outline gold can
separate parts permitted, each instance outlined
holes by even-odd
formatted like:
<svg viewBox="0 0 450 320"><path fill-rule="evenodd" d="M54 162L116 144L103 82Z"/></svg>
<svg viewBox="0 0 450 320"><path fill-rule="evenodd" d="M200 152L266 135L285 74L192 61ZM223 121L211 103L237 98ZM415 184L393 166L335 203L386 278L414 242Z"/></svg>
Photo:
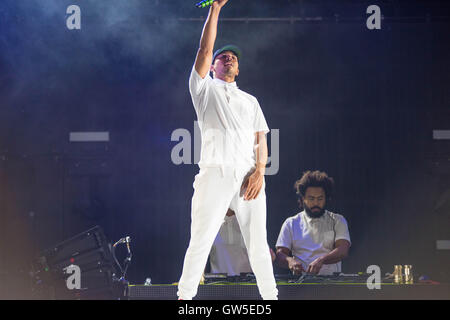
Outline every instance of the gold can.
<svg viewBox="0 0 450 320"><path fill-rule="evenodd" d="M403 282L403 276L402 269L402 265L394 265L394 283L397 284L402 284Z"/></svg>
<svg viewBox="0 0 450 320"><path fill-rule="evenodd" d="M404 265L404 280L405 284L413 284L413 278L412 265Z"/></svg>

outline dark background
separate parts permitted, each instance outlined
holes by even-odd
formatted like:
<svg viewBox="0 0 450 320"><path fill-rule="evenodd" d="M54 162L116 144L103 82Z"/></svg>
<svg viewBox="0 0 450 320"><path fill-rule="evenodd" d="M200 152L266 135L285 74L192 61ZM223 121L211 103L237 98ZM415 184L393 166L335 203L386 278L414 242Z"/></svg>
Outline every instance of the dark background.
<svg viewBox="0 0 450 320"><path fill-rule="evenodd" d="M188 77L193 64L207 10L193 7L195 1L119 0L98 1L40 0L2 0L0 6L0 272L3 277L25 279L31 261L40 251L98 224L112 242L128 234L132 239L133 260L128 272L129 282L139 284L150 276L154 284L178 282L189 237L192 181L199 168L193 164L174 165L171 160L171 150L178 142L171 141L171 132L182 127L193 133L195 116L188 90ZM230 0L222 11L216 46L234 42L243 49L238 86L258 98L270 128L280 130L280 169L276 175L266 176L268 245L274 247L282 222L299 211L293 185L305 170L323 170L336 180L336 193L328 209L346 216L353 241L350 255L343 263L344 272L365 271L370 264L379 264L383 273L392 272L394 264L413 264L415 276L425 274L444 281L449 279L449 251L436 251L435 240L449 239L450 215L450 141L433 140L432 130L450 129L450 9L446 1L263 1ZM77 131L109 131L110 142L69 143L69 133ZM380 30L368 30L366 8L372 4L380 5L383 18ZM81 7L81 30L68 30L66 8L73 3Z"/></svg>

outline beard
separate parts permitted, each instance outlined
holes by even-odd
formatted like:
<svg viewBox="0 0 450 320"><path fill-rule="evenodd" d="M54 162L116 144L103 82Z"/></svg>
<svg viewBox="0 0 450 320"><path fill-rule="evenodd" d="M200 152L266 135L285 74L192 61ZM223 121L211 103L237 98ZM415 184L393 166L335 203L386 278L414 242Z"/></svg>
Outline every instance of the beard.
<svg viewBox="0 0 450 320"><path fill-rule="evenodd" d="M310 208L308 206L304 205L304 208L307 215L311 218L318 218L322 217L325 212L325 207L323 208L317 207L317 206ZM320 210L315 210L318 209ZM316 211L313 211L314 210Z"/></svg>
<svg viewBox="0 0 450 320"><path fill-rule="evenodd" d="M223 65L222 72L227 75L233 75L237 72L236 71L235 65L231 64L232 65Z"/></svg>

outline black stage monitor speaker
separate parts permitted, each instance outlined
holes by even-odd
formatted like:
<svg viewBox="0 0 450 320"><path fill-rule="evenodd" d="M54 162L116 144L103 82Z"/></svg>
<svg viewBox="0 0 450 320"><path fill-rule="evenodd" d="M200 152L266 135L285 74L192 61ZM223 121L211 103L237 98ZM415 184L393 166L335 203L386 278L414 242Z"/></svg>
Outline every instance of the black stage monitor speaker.
<svg viewBox="0 0 450 320"><path fill-rule="evenodd" d="M34 277L35 286L34 291L45 298L62 299L104 299L113 298L114 285L113 280L115 271L111 251L111 245L107 241L102 229L98 226L92 228L41 252L38 258L34 261L32 274Z"/></svg>

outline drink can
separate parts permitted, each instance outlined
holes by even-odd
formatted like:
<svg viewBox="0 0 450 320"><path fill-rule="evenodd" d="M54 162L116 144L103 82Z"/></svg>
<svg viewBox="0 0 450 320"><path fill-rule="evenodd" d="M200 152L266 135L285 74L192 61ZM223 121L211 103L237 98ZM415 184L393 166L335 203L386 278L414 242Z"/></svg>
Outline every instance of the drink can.
<svg viewBox="0 0 450 320"><path fill-rule="evenodd" d="M394 268L394 283L397 284L402 284L403 282L403 276L402 269L402 265L395 265Z"/></svg>
<svg viewBox="0 0 450 320"><path fill-rule="evenodd" d="M413 276L412 269L412 265L404 265L404 282L407 284L412 284L413 282Z"/></svg>

